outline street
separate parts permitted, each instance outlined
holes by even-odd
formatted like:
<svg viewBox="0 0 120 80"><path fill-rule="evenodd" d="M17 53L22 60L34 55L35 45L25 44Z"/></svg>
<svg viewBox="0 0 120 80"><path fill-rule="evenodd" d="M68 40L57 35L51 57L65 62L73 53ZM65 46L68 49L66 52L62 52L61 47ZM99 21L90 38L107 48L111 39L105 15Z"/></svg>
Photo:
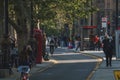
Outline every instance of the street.
<svg viewBox="0 0 120 80"><path fill-rule="evenodd" d="M33 74L31 74L30 79L31 80L84 80L88 79L88 77L94 69L96 67L97 59L95 59L92 57L85 55L80 54L82 53L75 53L71 50L69 49L65 49L57 48L55 51L53 56L50 57L54 59L58 62L56 64L46 70L45 70L41 72L39 71Z"/></svg>

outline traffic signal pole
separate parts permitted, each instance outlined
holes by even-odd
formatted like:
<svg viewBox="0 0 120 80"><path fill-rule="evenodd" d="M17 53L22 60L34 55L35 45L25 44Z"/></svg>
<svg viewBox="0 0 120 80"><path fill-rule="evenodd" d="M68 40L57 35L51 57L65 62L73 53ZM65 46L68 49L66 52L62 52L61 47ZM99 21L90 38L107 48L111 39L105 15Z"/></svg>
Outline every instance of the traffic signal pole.
<svg viewBox="0 0 120 80"><path fill-rule="evenodd" d="M116 31L118 28L118 0L116 0Z"/></svg>

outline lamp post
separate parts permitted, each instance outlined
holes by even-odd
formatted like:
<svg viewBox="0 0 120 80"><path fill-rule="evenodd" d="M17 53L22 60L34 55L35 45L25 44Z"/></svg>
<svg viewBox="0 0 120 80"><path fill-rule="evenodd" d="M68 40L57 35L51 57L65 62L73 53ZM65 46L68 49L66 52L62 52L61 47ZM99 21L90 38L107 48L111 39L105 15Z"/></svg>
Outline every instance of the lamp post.
<svg viewBox="0 0 120 80"><path fill-rule="evenodd" d="M118 28L118 0L116 0L116 31Z"/></svg>
<svg viewBox="0 0 120 80"><path fill-rule="evenodd" d="M93 13L91 11L91 27L93 24ZM91 10L92 8L92 4L93 6L92 0L91 1Z"/></svg>
<svg viewBox="0 0 120 80"><path fill-rule="evenodd" d="M5 1L4 4L4 13L5 15L4 14L5 20L5 35L8 35L8 0L3 0Z"/></svg>
<svg viewBox="0 0 120 80"><path fill-rule="evenodd" d="M93 12L91 12L91 26L93 26ZM91 1L91 10L92 8L93 3L92 0ZM92 27L90 32L94 32L93 31Z"/></svg>
<svg viewBox="0 0 120 80"><path fill-rule="evenodd" d="M33 25L34 27L33 22L34 24L33 19L33 4L32 0L31 1L31 7L30 5L31 9L31 26L30 37L33 38Z"/></svg>
<svg viewBox="0 0 120 80"><path fill-rule="evenodd" d="M1 48L3 55L3 59L2 64L3 62L3 68L5 69L9 69L10 67L9 63L10 65L10 41L9 37L8 24L8 0L4 0L4 13L5 23L4 21L5 25L5 34L1 44L1 46L2 50Z"/></svg>
<svg viewBox="0 0 120 80"><path fill-rule="evenodd" d="M30 13L31 11L30 16L30 38L28 44L29 42L29 46L30 44L33 51L33 53L37 53L37 43L35 39L33 33L34 35L34 26L33 13L33 0L30 0ZM32 54L35 56L36 58L36 54Z"/></svg>
<svg viewBox="0 0 120 80"><path fill-rule="evenodd" d="M1 53L1 58L2 62L1 60L2 64L1 66L0 64L0 69L1 67L0 72L0 76L4 77L9 76L10 72L11 74L11 69L9 63L10 65L10 42L8 34L8 0L4 0L4 18L5 22L4 20L5 26L4 24L5 28L5 34L2 41L0 45L1 45L1 49L2 55Z"/></svg>

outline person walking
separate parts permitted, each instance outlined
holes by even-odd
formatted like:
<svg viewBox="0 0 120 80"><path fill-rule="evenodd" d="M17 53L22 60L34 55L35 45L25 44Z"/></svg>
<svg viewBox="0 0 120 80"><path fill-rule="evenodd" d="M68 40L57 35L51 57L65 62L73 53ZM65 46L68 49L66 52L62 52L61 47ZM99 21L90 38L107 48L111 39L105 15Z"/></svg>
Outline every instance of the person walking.
<svg viewBox="0 0 120 80"><path fill-rule="evenodd" d="M75 46L76 44L75 48L75 52L79 52L80 50L80 44L81 46L80 40L80 36L78 36L75 41ZM78 51L78 49L79 49L79 50Z"/></svg>
<svg viewBox="0 0 120 80"><path fill-rule="evenodd" d="M32 55L29 45L25 45L19 55L19 66L27 66L31 67L31 53Z"/></svg>
<svg viewBox="0 0 120 80"><path fill-rule="evenodd" d="M102 42L103 44L103 50L105 54L106 60L106 67L111 66L113 65L111 64L112 58L112 49L113 49L110 41L108 37L106 35L105 38Z"/></svg>
<svg viewBox="0 0 120 80"><path fill-rule="evenodd" d="M42 53L43 59L46 54L46 33L44 31L43 35L43 39L42 48Z"/></svg>
<svg viewBox="0 0 120 80"><path fill-rule="evenodd" d="M100 38L96 44L96 50L99 51L101 50L101 43Z"/></svg>
<svg viewBox="0 0 120 80"><path fill-rule="evenodd" d="M50 42L50 54L53 55L54 51L55 43L54 39L52 38Z"/></svg>
<svg viewBox="0 0 120 80"><path fill-rule="evenodd" d="M16 44L15 47L14 47L10 50L11 60L11 67L18 67L18 48Z"/></svg>

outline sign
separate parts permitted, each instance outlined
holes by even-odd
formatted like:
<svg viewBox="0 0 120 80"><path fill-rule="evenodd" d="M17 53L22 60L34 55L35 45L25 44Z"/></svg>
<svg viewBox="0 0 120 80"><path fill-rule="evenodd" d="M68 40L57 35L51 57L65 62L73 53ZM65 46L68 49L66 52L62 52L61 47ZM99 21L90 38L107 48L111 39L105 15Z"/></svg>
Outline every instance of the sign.
<svg viewBox="0 0 120 80"><path fill-rule="evenodd" d="M106 28L107 26L107 17L102 17L102 28Z"/></svg>
<svg viewBox="0 0 120 80"><path fill-rule="evenodd" d="M106 28L107 27L107 23L106 22L102 22L102 28Z"/></svg>
<svg viewBox="0 0 120 80"><path fill-rule="evenodd" d="M107 22L107 17L102 17L102 22Z"/></svg>
<svg viewBox="0 0 120 80"><path fill-rule="evenodd" d="M120 70L114 70L114 72L115 80L120 80Z"/></svg>
<svg viewBox="0 0 120 80"><path fill-rule="evenodd" d="M83 26L83 28L88 29L97 28L97 26Z"/></svg>

